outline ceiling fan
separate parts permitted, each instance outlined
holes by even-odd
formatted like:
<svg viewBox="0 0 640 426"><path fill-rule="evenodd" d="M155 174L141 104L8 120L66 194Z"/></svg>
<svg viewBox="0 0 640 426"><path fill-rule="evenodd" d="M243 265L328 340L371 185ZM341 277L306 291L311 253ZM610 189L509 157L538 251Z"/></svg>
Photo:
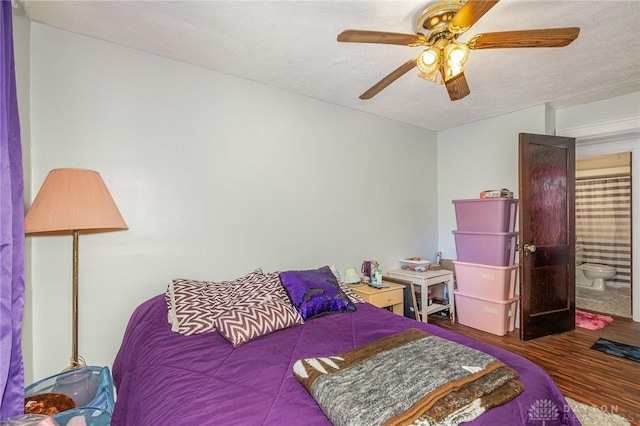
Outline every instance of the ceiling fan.
<svg viewBox="0 0 640 426"><path fill-rule="evenodd" d="M427 47L416 58L408 61L393 71L361 95L359 99L370 99L403 75L415 67L419 69L421 77L436 83L439 74L452 101L461 99L471 93L464 75L464 65L471 50L501 48L554 47L565 47L578 37L580 29L576 27L509 31L478 34L466 42L457 41L458 37L465 32L500 0L438 0L427 7L417 18L415 34L410 34L360 30L346 30L338 35L337 41L342 42L372 43L401 45L413 47L422 46Z"/></svg>

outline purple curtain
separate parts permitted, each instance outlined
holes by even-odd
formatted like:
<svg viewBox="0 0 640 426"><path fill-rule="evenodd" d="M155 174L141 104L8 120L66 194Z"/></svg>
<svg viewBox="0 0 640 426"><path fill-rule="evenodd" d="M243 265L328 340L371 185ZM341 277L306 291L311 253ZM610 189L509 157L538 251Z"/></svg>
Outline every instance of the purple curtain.
<svg viewBox="0 0 640 426"><path fill-rule="evenodd" d="M0 110L0 394L0 420L24 413L24 372L21 345L21 329L24 305L24 215L22 158L15 78L12 27L12 6L10 1L1 1L1 22L2 27L0 49Z"/></svg>

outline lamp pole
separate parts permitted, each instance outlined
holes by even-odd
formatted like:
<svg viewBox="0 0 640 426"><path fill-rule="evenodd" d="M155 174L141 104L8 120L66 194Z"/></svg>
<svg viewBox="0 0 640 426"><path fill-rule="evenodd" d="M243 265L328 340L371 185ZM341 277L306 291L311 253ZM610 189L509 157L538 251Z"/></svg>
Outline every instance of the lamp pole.
<svg viewBox="0 0 640 426"><path fill-rule="evenodd" d="M72 285L72 342L72 353L70 369L78 368L80 365L78 358L78 299L79 301L78 292L79 287L78 284L78 268L79 260L78 262L79 254L79 230L73 230L73 262Z"/></svg>

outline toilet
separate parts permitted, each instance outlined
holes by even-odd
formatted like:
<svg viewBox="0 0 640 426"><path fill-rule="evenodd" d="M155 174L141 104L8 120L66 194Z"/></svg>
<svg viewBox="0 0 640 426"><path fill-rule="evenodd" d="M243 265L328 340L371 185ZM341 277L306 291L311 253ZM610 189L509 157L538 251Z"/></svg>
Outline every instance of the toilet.
<svg viewBox="0 0 640 426"><path fill-rule="evenodd" d="M613 278L616 274L616 268L612 266L590 263L586 263L576 266L576 285L602 291L605 289L604 281Z"/></svg>

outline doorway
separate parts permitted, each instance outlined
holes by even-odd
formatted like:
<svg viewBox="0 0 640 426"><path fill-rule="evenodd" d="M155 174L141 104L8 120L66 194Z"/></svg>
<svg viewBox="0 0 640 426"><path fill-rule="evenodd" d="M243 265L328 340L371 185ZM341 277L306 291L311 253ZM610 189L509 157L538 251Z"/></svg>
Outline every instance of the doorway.
<svg viewBox="0 0 640 426"><path fill-rule="evenodd" d="M614 131L609 131L590 128L568 131L561 131L560 134L573 134L576 138L576 158L630 151L631 155L631 165L632 173L631 182L632 190L635 194L636 202L640 192L640 128L627 128L628 126ZM640 224L640 208L632 208L631 217L631 226L637 230L631 236L632 265L631 270L631 291L635 296L631 300L633 320L640 323L640 296L640 279L632 279L639 274L633 273L640 263L640 235L638 231Z"/></svg>
<svg viewBox="0 0 640 426"><path fill-rule="evenodd" d="M631 202L632 186L631 151L604 155L576 157L576 308L625 317L632 317L631 290L632 265L631 236ZM604 285L596 286L583 273L582 264L605 265L610 268L615 268L615 275L607 277Z"/></svg>

